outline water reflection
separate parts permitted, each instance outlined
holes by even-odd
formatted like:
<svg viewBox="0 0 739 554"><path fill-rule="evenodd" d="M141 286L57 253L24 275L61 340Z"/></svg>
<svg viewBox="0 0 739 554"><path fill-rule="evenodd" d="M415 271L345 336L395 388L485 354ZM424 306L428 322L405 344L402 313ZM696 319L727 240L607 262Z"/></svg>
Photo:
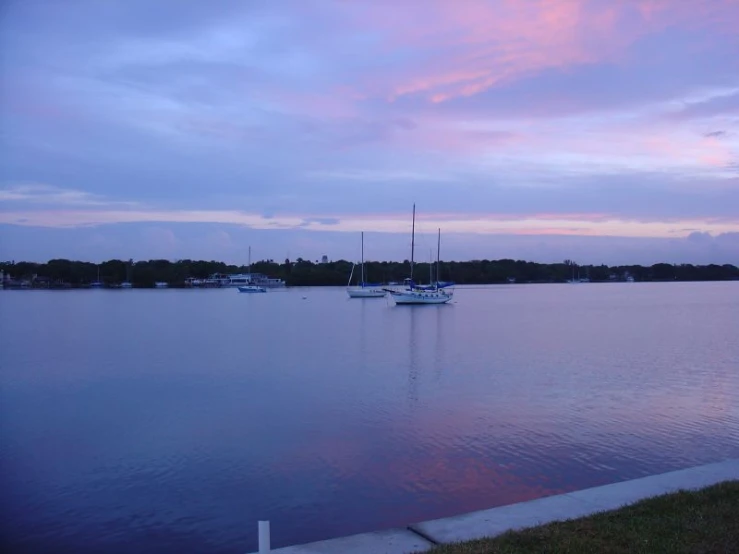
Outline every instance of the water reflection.
<svg viewBox="0 0 739 554"><path fill-rule="evenodd" d="M739 456L739 375L735 370L739 352L739 296L734 283L684 285L564 287L560 286L459 290L454 305L394 308L381 301L348 301L344 289L312 289L303 302L304 291L289 291L236 302L231 291L101 294L0 294L0 348L2 364L0 395L0 483L5 495L1 517L3 538L15 551L96 552L237 552L257 549L251 522L264 518L275 521L275 547L390 526ZM75 326L56 325L59 314L75 314Z"/></svg>
<svg viewBox="0 0 739 554"><path fill-rule="evenodd" d="M445 362L446 344L444 337L449 320L454 316L453 304L437 306L436 314L436 339L435 343L434 372L435 381L439 381L443 370L443 366Z"/></svg>
<svg viewBox="0 0 739 554"><path fill-rule="evenodd" d="M406 312L404 319L408 327L408 402L419 402L419 391L422 386L424 373L432 375L435 383L440 380L446 361L446 355L449 340L445 335L448 329L453 325L454 309L452 305L438 305L407 307L403 310Z"/></svg>
<svg viewBox="0 0 739 554"><path fill-rule="evenodd" d="M360 353L359 359L362 361L363 369L366 369L366 361L368 358L368 352L367 350L368 346L367 337L370 332L368 328L368 309L367 305L368 301L378 301L375 299L349 299L358 304L360 314L359 321Z"/></svg>
<svg viewBox="0 0 739 554"><path fill-rule="evenodd" d="M417 320L420 316L418 308L424 308L424 306L419 307L409 306L404 308L407 310L409 321L409 334L408 349L409 353L408 372L408 389L407 398L411 407L418 401L418 386L419 388L418 377L419 367L418 365L419 351L423 346L418 328Z"/></svg>

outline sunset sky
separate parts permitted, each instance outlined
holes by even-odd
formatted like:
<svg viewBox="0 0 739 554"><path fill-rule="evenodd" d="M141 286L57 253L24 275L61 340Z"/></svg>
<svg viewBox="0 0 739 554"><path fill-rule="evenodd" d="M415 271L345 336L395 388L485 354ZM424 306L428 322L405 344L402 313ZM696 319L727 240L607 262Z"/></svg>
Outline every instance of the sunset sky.
<svg viewBox="0 0 739 554"><path fill-rule="evenodd" d="M410 255L411 204L417 203L420 259L428 258L442 228L442 259L511 258L548 262L570 258L582 263L739 263L739 0L248 0L232 1L172 0L8 0L0 4L0 260L203 258L245 263L249 245L255 258L359 258L359 231L364 231L367 258L402 260Z"/></svg>

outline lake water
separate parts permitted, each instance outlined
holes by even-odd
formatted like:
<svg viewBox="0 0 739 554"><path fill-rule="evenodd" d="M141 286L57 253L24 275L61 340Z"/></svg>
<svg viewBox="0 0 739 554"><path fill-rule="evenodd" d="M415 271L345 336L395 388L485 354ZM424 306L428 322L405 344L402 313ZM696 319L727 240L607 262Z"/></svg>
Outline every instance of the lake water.
<svg viewBox="0 0 739 554"><path fill-rule="evenodd" d="M454 305L394 307L383 299L349 300L342 288L293 289L249 296L226 290L0 291L0 433L0 469L2 542L14 552L97 553L241 553L256 549L257 519L271 519L273 547L384 528L702 464L739 456L739 283L714 283L514 285L456 289Z"/></svg>

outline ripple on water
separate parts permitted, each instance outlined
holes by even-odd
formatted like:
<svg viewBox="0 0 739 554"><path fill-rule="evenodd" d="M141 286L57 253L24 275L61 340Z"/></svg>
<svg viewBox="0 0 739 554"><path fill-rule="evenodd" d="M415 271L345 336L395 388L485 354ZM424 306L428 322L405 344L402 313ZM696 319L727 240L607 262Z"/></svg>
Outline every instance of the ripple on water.
<svg viewBox="0 0 739 554"><path fill-rule="evenodd" d="M4 449L0 452L3 535L16 550L68 552L232 552L256 549L255 521L272 520L275 546L391 526L514 502L739 456L739 335L739 300L735 283L670 284L658 285L554 286L459 288L454 307L398 310L384 303L346 301L344 289L313 289L306 304L300 291L286 291L252 302L225 291L169 291L165 294L10 294L1 296L0 340L3 357L0 417ZM58 313L76 313L74 326L53 325ZM30 340L43 335L44 349Z"/></svg>

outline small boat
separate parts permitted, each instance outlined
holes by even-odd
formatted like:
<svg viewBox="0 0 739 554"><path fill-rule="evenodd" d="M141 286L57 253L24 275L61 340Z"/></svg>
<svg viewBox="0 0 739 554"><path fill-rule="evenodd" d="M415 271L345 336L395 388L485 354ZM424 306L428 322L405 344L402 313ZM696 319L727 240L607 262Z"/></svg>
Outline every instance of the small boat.
<svg viewBox="0 0 739 554"><path fill-rule="evenodd" d="M384 289L397 305L413 305L436 304L445 304L452 300L453 296L453 289L448 289L455 283L442 283L438 281L440 262L440 228L438 232L437 251L437 264L436 281L425 286L416 284L413 280L414 248L415 246L415 203L413 209L412 239L411 246L411 277L405 281L409 284L405 290L400 290Z"/></svg>
<svg viewBox="0 0 739 554"><path fill-rule="evenodd" d="M157 288L168 288L168 282L166 282L158 281L154 283L154 287Z"/></svg>
<svg viewBox="0 0 739 554"><path fill-rule="evenodd" d="M242 293L265 293L267 292L265 287L258 286L258 285L251 284L249 285L237 286L237 290Z"/></svg>
<svg viewBox="0 0 739 554"><path fill-rule="evenodd" d="M364 253L363 231L361 234L361 252L360 281L357 287L350 287L354 271L355 264L352 265L352 269L349 277L349 281L347 287L347 293L350 298L380 298L385 297L386 292L378 285L369 284L365 282L364 257L363 251Z"/></svg>

